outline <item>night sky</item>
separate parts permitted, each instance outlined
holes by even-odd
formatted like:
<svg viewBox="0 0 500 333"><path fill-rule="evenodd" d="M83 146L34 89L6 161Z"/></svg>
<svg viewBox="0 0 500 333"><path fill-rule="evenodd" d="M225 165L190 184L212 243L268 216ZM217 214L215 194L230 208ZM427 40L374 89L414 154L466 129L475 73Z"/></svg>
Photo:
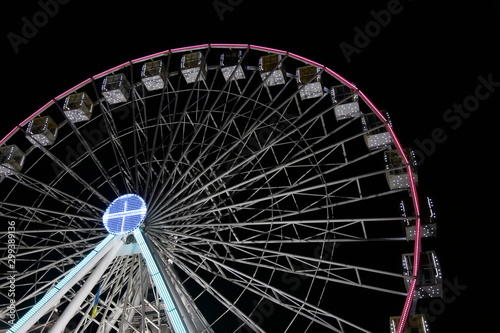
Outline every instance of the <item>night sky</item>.
<svg viewBox="0 0 500 333"><path fill-rule="evenodd" d="M419 162L419 194L433 198L438 218L438 239L431 243L441 262L445 283L445 298L427 303L426 309L432 333L465 331L464 326L478 325L473 331L478 332L497 326L489 301L497 295L494 269L497 262L497 189L498 119L500 92L500 72L498 64L500 57L500 2L491 0L433 2L416 0L360 1L294 1L230 0L139 2L111 1L81 1L30 0L4 3L2 12L3 46L3 104L0 123L1 137L51 99L91 76L126 61L167 49L206 43L239 43L265 46L293 52L325 65L356 84L378 107L389 112L395 130L403 145L415 148Z"/></svg>

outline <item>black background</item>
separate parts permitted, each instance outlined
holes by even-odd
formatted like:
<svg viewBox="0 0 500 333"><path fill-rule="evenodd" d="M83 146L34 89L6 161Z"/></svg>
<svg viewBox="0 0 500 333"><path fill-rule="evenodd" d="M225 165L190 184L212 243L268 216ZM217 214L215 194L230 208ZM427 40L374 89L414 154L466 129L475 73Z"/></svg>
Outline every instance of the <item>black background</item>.
<svg viewBox="0 0 500 333"><path fill-rule="evenodd" d="M1 132L5 134L51 99L84 80L111 67L148 54L179 47L208 43L242 43L271 47L296 53L325 65L356 84L378 107L389 111L396 132L404 146L411 146L419 152L419 194L434 198L439 226L439 239L431 244L441 261L445 282L445 298L427 304L432 332L466 332L466 326L478 325L471 331L478 332L496 327L495 309L497 290L495 267L498 263L497 251L498 195L498 120L500 89L500 37L500 2L492 0L460 1L358 1L281 1L243 0L169 1L42 1L4 1L2 10L3 40L2 48L3 70L2 106L0 122ZM447 118L454 106L473 101L478 92L490 94L459 117ZM481 85L480 77L497 82L489 91ZM341 46L354 52L347 56ZM42 14L43 6L50 14Z"/></svg>

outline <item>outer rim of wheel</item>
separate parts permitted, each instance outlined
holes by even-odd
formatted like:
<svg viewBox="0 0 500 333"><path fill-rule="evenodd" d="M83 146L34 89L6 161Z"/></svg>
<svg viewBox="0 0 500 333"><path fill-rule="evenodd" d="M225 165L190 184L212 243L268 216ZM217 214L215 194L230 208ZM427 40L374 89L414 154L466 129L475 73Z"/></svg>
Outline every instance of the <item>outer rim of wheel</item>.
<svg viewBox="0 0 500 333"><path fill-rule="evenodd" d="M104 71L85 80L52 99L10 131L4 138L0 140L0 146L5 145L10 138L20 129L51 106L92 81L102 78L108 74L135 64L170 54L210 48L219 48L248 49L278 54L285 55L302 62L320 68L350 88L356 91L358 95L381 121L385 123L386 130L390 133L395 147L401 156L407 166L406 171L409 177L410 185L409 189L416 218L416 234L414 242L413 257L413 269L412 273L413 277L418 277L421 246L420 227L421 223L420 218L420 208L415 180L412 176L412 172L410 164L404 152L399 140L395 134L388 120L380 110L370 101L366 95L353 84L332 70L325 66L309 59L293 53L277 49L255 45L245 44L215 43L217 44L204 44L178 48L162 51L128 61ZM402 332L412 306L416 285L417 279L413 278L410 283L398 327L397 332Z"/></svg>

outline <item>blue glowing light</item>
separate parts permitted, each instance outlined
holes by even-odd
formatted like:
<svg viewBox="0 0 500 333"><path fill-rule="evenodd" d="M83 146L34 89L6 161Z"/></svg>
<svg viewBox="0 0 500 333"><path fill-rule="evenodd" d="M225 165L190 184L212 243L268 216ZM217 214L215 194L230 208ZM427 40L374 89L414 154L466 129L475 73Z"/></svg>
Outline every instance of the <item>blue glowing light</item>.
<svg viewBox="0 0 500 333"><path fill-rule="evenodd" d="M141 225L145 218L147 210L146 205L143 199L137 195L133 194L126 194L115 199L107 208L103 216L103 224L108 232L114 235L125 235L132 232Z"/></svg>

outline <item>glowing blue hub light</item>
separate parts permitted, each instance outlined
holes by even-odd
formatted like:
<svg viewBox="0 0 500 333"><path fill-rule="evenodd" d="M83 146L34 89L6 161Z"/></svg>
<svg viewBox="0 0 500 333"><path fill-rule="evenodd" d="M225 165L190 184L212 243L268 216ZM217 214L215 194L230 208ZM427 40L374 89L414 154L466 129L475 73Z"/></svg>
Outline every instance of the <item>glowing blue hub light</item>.
<svg viewBox="0 0 500 333"><path fill-rule="evenodd" d="M140 196L133 194L126 194L115 199L107 208L103 216L103 223L106 229L110 234L117 235L125 235L131 233L142 224L145 218L147 210L145 202Z"/></svg>

